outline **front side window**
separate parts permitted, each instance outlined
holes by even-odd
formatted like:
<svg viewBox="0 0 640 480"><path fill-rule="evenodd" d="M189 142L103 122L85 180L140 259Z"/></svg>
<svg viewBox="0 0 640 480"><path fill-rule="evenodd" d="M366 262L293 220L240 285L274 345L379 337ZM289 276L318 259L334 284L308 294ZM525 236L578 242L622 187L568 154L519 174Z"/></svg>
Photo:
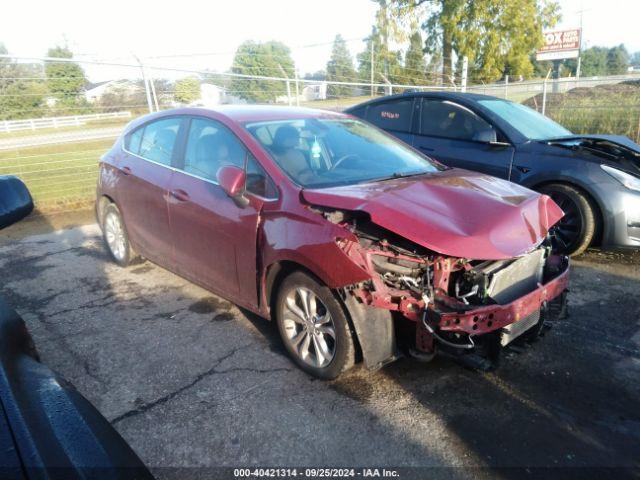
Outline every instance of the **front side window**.
<svg viewBox="0 0 640 480"><path fill-rule="evenodd" d="M144 127L138 153L143 158L166 165L170 165L178 133L182 119L178 117L174 117L151 122Z"/></svg>
<svg viewBox="0 0 640 480"><path fill-rule="evenodd" d="M243 125L256 139L271 156L275 162L292 180L303 187L318 188L340 185L345 185L436 172L442 168L397 140L374 127L355 119L333 119L311 118L250 123Z"/></svg>
<svg viewBox="0 0 640 480"><path fill-rule="evenodd" d="M246 191L264 198L272 199L277 197L277 190L273 182L260 165L253 155L249 154L246 167Z"/></svg>
<svg viewBox="0 0 640 480"><path fill-rule="evenodd" d="M381 103L377 103L369 106L366 112L366 120L380 128L387 130L399 132L411 132L411 121L413 113L413 98L407 98Z"/></svg>
<svg viewBox="0 0 640 480"><path fill-rule="evenodd" d="M243 168L247 152L244 146L229 129L217 121L207 119L195 118L191 122L186 147L184 162L184 170L189 173L213 181L217 181L217 173L221 166L234 165Z"/></svg>
<svg viewBox="0 0 640 480"><path fill-rule="evenodd" d="M423 99L422 108L420 117L420 134L422 135L455 139L460 140L473 141L481 138L481 133L493 130L492 126L472 111L467 108L453 102L433 99Z"/></svg>

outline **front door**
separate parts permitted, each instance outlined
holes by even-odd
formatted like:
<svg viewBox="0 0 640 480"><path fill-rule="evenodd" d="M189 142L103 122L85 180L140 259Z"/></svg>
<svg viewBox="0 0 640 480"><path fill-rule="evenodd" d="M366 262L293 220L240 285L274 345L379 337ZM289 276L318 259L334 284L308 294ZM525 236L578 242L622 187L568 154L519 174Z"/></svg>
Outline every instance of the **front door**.
<svg viewBox="0 0 640 480"><path fill-rule="evenodd" d="M169 188L168 204L177 272L207 288L242 303L253 302L257 299L256 272L256 248L258 219L263 200L250 196L248 206L238 206L222 189L217 182L217 171L223 165L234 165L244 168L248 153L245 147L230 130L217 121L193 116L190 122L181 168L174 173Z"/></svg>
<svg viewBox="0 0 640 480"><path fill-rule="evenodd" d="M490 124L470 109L452 101L432 98L423 98L418 123L412 145L424 153L449 166L476 171L507 179L514 151L514 147L503 141L499 143L486 141L491 135L497 140L504 140L499 137L499 132Z"/></svg>

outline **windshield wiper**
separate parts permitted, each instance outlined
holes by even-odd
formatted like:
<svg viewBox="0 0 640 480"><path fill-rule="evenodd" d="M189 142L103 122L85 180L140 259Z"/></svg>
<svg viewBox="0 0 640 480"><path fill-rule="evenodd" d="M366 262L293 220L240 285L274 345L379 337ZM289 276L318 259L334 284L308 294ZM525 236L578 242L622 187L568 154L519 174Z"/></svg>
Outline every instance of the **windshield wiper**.
<svg viewBox="0 0 640 480"><path fill-rule="evenodd" d="M390 175L391 176L384 177L377 179L370 180L368 181L375 182L379 182L394 179L405 178L409 177L422 175L430 173L434 173L432 172L425 171L422 171L418 172L413 172L409 173L395 172Z"/></svg>

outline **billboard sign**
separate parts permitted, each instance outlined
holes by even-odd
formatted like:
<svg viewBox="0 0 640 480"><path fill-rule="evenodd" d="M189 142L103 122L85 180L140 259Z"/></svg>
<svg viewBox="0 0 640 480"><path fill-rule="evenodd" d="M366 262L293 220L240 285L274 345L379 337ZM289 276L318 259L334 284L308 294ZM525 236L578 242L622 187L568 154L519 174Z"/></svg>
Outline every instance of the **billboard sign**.
<svg viewBox="0 0 640 480"><path fill-rule="evenodd" d="M567 58L577 58L579 54L581 42L581 30L578 28L574 29L548 32L543 33L544 39L544 45L536 52L536 60L541 61L566 59Z"/></svg>

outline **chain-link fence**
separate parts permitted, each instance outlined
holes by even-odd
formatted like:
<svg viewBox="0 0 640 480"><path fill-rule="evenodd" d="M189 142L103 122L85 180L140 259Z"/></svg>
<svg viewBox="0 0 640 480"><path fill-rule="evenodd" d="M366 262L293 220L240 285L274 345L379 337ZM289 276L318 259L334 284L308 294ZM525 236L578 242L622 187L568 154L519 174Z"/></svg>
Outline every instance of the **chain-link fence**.
<svg viewBox="0 0 640 480"><path fill-rule="evenodd" d="M611 133L625 135L640 142L640 75L537 81L505 81L489 85L462 85L450 80L445 83L436 77L431 85L415 85L387 82L377 83L354 81L333 82L299 78L282 70L262 75L189 70L152 65L59 59L21 59L0 58L0 174L16 174L28 184L40 211L71 209L91 205L95 191L98 159L112 144L129 120L145 113L187 105L207 107L232 103L264 103L341 110L374 97L413 90L442 90L481 93L523 103L553 118L577 133ZM50 65L73 65L79 69L52 69Z"/></svg>

